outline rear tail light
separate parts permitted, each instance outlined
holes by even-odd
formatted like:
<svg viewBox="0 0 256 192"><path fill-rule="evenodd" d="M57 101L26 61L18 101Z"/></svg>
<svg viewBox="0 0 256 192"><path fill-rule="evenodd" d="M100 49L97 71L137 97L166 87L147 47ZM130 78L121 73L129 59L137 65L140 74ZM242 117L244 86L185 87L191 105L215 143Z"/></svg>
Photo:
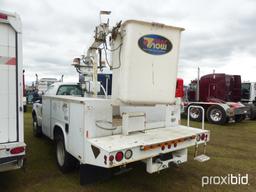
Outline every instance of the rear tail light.
<svg viewBox="0 0 256 192"><path fill-rule="evenodd" d="M25 151L25 147L17 147L10 150L11 155L12 154L16 154L23 153Z"/></svg>
<svg viewBox="0 0 256 192"><path fill-rule="evenodd" d="M205 138L205 136L204 132L201 136L201 140L204 140Z"/></svg>
<svg viewBox="0 0 256 192"><path fill-rule="evenodd" d="M8 16L6 14L0 13L0 19L2 19L7 20Z"/></svg>
<svg viewBox="0 0 256 192"><path fill-rule="evenodd" d="M130 159L131 158L133 154L132 150L128 149L130 150L126 150L125 155L125 159Z"/></svg>
<svg viewBox="0 0 256 192"><path fill-rule="evenodd" d="M117 152L115 156L115 160L119 162L120 161L123 159L123 152L119 151L120 152Z"/></svg>
<svg viewBox="0 0 256 192"><path fill-rule="evenodd" d="M180 97L181 99L184 95L184 89L183 91L184 88L183 83L183 79L178 78L177 80L176 89L175 97Z"/></svg>
<svg viewBox="0 0 256 192"><path fill-rule="evenodd" d="M161 150L165 150L165 145L162 145L161 148Z"/></svg>

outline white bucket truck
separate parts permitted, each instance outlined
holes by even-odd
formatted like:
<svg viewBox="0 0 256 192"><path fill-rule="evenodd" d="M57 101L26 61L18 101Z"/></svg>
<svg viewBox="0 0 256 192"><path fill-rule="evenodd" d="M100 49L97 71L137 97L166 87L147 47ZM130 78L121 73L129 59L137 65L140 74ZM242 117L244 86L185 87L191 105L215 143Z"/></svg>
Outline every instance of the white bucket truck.
<svg viewBox="0 0 256 192"><path fill-rule="evenodd" d="M16 14L14 14L3 11L0 10L0 79L0 105L1 109L0 112L0 172L5 171L16 169L22 167L25 154L24 132L23 121L23 81L22 58L22 39L21 22L20 17Z"/></svg>
<svg viewBox="0 0 256 192"><path fill-rule="evenodd" d="M175 97L177 70L181 32L185 29L166 25L133 20L129 20L110 28L108 23L101 23L96 27L93 42L84 57L74 59L74 65L79 73L84 76L84 80L80 85L85 94L81 97L60 95L53 84L42 98L42 116L37 118L36 127L45 135L56 142L56 150L57 164L63 172L70 170L77 160L80 164L80 178L81 184L90 183L103 178L109 177L112 168L123 168L134 162L141 161L145 163L147 172L152 173L165 169L174 164L178 165L187 161L188 147L196 146L195 159L202 161L210 159L205 154L197 156L197 146L202 143L204 147L209 140L210 134L208 130L189 127L180 125L180 106ZM113 73L112 98L105 98L97 96L100 87L97 77L98 68L102 68L101 51L111 51L111 60L105 53L105 59ZM112 113L114 108L118 108L122 117L118 120L114 120ZM100 12L104 14L109 12Z"/></svg>

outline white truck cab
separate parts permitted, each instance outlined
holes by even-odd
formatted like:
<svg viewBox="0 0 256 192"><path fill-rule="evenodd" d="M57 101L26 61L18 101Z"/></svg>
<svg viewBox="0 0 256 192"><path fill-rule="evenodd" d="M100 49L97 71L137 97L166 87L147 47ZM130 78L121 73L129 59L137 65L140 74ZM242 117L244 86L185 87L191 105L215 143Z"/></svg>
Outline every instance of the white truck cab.
<svg viewBox="0 0 256 192"><path fill-rule="evenodd" d="M23 166L23 162L25 154L24 132L23 119L23 81L22 74L23 76L22 49L22 29L20 17L16 14L6 12L0 10L0 75L1 79L0 84L0 104L1 108L0 113L0 172L5 171L21 168Z"/></svg>

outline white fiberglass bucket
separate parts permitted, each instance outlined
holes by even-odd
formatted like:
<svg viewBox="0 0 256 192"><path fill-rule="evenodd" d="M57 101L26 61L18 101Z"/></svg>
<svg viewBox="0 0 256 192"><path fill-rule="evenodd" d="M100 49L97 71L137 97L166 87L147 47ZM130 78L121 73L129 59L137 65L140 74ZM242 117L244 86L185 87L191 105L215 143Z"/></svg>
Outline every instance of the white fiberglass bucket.
<svg viewBox="0 0 256 192"><path fill-rule="evenodd" d="M120 101L127 104L152 105L157 104L169 104L175 102L175 96L178 60L180 43L180 38L181 32L185 29L176 27L168 26L162 24L143 22L142 21L128 20L121 25L121 37L118 37L113 41L112 48L121 47L112 53L113 71L113 101Z"/></svg>

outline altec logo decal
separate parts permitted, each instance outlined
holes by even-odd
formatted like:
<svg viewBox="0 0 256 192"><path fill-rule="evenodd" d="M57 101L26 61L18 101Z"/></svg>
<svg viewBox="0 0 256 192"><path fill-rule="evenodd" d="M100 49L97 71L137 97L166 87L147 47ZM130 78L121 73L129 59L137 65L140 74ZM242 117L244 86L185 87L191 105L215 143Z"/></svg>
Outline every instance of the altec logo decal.
<svg viewBox="0 0 256 192"><path fill-rule="evenodd" d="M141 37L138 41L138 46L145 52L149 54L156 55L162 55L167 53L170 52L173 46L171 42L166 38L162 36L154 34L148 34L150 35L145 35Z"/></svg>

